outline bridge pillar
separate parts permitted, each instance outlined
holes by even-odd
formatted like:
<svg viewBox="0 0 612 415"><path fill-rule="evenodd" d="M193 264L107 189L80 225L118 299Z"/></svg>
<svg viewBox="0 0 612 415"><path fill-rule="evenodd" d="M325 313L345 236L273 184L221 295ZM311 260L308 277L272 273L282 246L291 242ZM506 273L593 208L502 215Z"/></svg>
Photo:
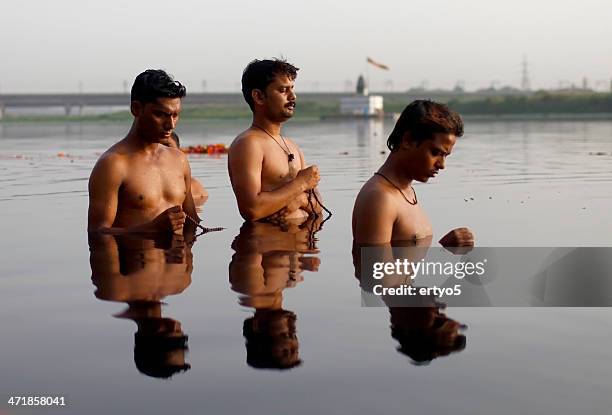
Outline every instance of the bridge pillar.
<svg viewBox="0 0 612 415"><path fill-rule="evenodd" d="M5 103L0 103L0 120L4 119L6 108L4 104Z"/></svg>
<svg viewBox="0 0 612 415"><path fill-rule="evenodd" d="M71 115L72 108L70 104L66 104L65 107L65 114L67 117Z"/></svg>

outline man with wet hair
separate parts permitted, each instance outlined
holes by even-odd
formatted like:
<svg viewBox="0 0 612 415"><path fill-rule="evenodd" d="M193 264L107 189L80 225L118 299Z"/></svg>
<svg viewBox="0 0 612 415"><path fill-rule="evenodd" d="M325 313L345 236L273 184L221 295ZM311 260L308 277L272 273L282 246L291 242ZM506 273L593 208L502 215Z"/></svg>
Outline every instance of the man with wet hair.
<svg viewBox="0 0 612 415"><path fill-rule="evenodd" d="M280 126L294 115L296 100L294 85L298 68L283 60L253 60L244 70L242 78L242 93L253 113L253 121L251 126L235 138L229 149L228 160L229 174L241 216L246 220L252 221L279 218L300 221L304 221L310 214L322 212L318 202L321 198L316 189L319 179L318 166L307 167L303 153L294 141L282 135Z"/></svg>
<svg viewBox="0 0 612 415"><path fill-rule="evenodd" d="M126 137L112 146L98 160L89 178L89 200L88 231L113 234L139 233L144 234L181 233L187 217L199 222L191 194L191 171L186 156L179 150L160 144L167 144L177 124L182 107L181 100L186 94L185 87L162 70L147 70L136 77L131 92L131 111L134 121Z"/></svg>
<svg viewBox="0 0 612 415"><path fill-rule="evenodd" d="M413 181L426 182L445 168L446 157L450 155L457 138L463 136L463 123L459 115L442 104L426 100L417 100L408 105L401 114L387 142L387 146L391 151L384 164L362 187L355 202L352 221L354 243L358 245L384 245L399 242L408 242L420 245L429 245L432 237L432 226L424 211L412 185ZM451 231L439 241L444 247L472 247L475 239L468 228L459 228Z"/></svg>

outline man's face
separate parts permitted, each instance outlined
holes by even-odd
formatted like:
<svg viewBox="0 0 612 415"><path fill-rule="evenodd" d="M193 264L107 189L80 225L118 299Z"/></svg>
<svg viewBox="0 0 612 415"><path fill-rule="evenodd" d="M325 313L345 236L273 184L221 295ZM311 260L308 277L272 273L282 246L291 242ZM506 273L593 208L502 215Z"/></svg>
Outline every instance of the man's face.
<svg viewBox="0 0 612 415"><path fill-rule="evenodd" d="M410 140L405 141L403 144L408 153L407 166L410 168L409 175L414 179L421 182L426 182L431 178L436 176L440 170L444 169L446 157L450 155L456 140L456 135L445 133L435 133L432 139L428 139L418 144Z"/></svg>
<svg viewBox="0 0 612 415"><path fill-rule="evenodd" d="M149 103L143 103L136 101L132 102L132 112L136 119L139 133L143 137L149 142L157 142L165 144L172 140L171 135L177 124L182 107L180 98L158 98L155 102Z"/></svg>
<svg viewBox="0 0 612 415"><path fill-rule="evenodd" d="M272 120L280 122L286 121L294 115L296 99L296 95L294 91L294 80L285 75L275 76L274 81L267 86L263 96L263 102L267 114Z"/></svg>

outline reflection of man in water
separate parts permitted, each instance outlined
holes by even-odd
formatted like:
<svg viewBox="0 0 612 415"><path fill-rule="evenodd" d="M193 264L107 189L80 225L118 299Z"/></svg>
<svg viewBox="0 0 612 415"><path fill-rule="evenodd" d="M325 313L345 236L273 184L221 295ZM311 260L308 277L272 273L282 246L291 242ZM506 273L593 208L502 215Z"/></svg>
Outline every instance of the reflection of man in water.
<svg viewBox="0 0 612 415"><path fill-rule="evenodd" d="M245 320L243 327L243 334L246 339L247 359L247 365L259 369L290 369L301 364L299 357L299 345L296 333L296 315L291 311L280 309L258 309L252 317Z"/></svg>
<svg viewBox="0 0 612 415"><path fill-rule="evenodd" d="M293 312L283 309L282 294L285 288L292 287L303 280L302 270L318 271L319 258L307 255L318 252L315 247L312 232L308 229L313 229L309 221L300 226L289 224L282 229L272 224L256 222L245 222L232 244L235 251L229 266L229 277L232 290L241 294L240 301L242 305L255 308L254 316L244 321L243 332L246 339L247 362L251 367L260 368L288 369L300 365L298 340L296 334L296 317Z"/></svg>
<svg viewBox="0 0 612 415"><path fill-rule="evenodd" d="M187 349L187 337L183 332L180 322L167 317L162 317L161 300L167 296L182 293L191 282L192 255L189 247L178 234L163 243L165 249L158 247L154 241L125 236L119 237L97 234L90 236L90 262L92 270L92 281L96 287L95 296L102 300L128 303L128 308L115 317L132 319L138 327L135 337L134 360L139 371L151 377L168 378L178 372L188 370L191 366L185 362L185 353Z"/></svg>
<svg viewBox="0 0 612 415"><path fill-rule="evenodd" d="M193 199L196 205L199 206L205 203L208 198L208 193L207 191L197 178L191 177L191 191ZM174 148L180 150L180 138L174 131L171 136L171 139L164 143L166 146Z"/></svg>
<svg viewBox="0 0 612 415"><path fill-rule="evenodd" d="M89 178L89 207L88 230L114 234L139 233L182 232L186 214L199 221L191 195L191 171L186 157L181 151L159 144L168 142L178 121L181 110L181 100L185 95L185 87L161 70L148 70L137 76L131 91L131 110L134 120L131 128L126 137L107 150L98 160Z"/></svg>
<svg viewBox="0 0 612 415"><path fill-rule="evenodd" d="M361 188L354 205L352 226L354 241L359 245L378 245L392 242L425 240L432 237L432 227L412 186L413 181L426 182L445 167L446 156L450 155L457 138L463 135L463 124L460 116L443 105L434 102L418 100L413 102L404 109L387 141L388 148L392 151L383 165ZM459 228L451 231L439 241L443 246L450 247L473 246L474 240L471 231L466 228Z"/></svg>
<svg viewBox="0 0 612 415"><path fill-rule="evenodd" d="M418 365L427 364L435 358L463 350L466 344L466 337L460 332L465 326L447 317L443 311L444 305L433 297L421 295L405 296L398 297L389 295L380 297L389 310L392 336L400 345L397 350L411 358L414 364ZM370 273L361 271L361 250L353 249L353 260L355 268L355 276L359 280L363 295L369 295L372 291L372 279ZM412 284L402 276L389 275L375 281L388 288L397 288L404 284ZM404 246L396 248L396 252L403 252L410 256L414 256L426 252L414 242L413 247ZM391 247L377 251L383 256L389 255L391 251Z"/></svg>
<svg viewBox="0 0 612 415"><path fill-rule="evenodd" d="M440 305L417 307L389 307L391 330L392 337L399 342L398 351L410 357L415 364L419 365L426 364L438 357L447 355L465 349L466 337L459 331L466 327L449 318L440 311Z"/></svg>
<svg viewBox="0 0 612 415"><path fill-rule="evenodd" d="M245 69L242 78L242 92L253 113L253 121L251 127L239 135L230 146L228 157L228 166L230 178L241 216L246 220L254 221L266 218L272 215L303 220L313 212L321 213L321 208L315 199L307 193L311 190L315 192L319 177L318 166L307 167L303 153L294 141L281 134L281 124L293 116L296 102L294 83L298 69L285 61L277 60L254 60Z"/></svg>

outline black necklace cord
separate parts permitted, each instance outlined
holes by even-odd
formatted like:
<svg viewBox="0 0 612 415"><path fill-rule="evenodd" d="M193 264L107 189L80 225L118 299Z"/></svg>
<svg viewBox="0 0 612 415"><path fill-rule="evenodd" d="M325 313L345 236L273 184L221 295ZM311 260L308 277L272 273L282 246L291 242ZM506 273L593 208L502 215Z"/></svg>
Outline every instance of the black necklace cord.
<svg viewBox="0 0 612 415"><path fill-rule="evenodd" d="M203 226L197 221L189 215L186 214L186 218L187 218L194 223L197 227L201 229L202 233L207 233L212 232L221 231L225 229L224 227L213 227L209 228Z"/></svg>
<svg viewBox="0 0 612 415"><path fill-rule="evenodd" d="M382 173L378 172L373 173L383 178L394 187L398 190L405 200L411 205L416 205L418 202L416 192L412 186L410 186L413 192L414 196L414 201L410 201L401 189L393 182L386 176Z"/></svg>
<svg viewBox="0 0 612 415"><path fill-rule="evenodd" d="M285 147L283 149L283 147L272 134L262 127L257 124L253 123L252 126L257 128L261 130L274 140L274 141L286 154L288 158L288 162L290 163L291 162L295 159L295 155L291 152L289 147L286 142L282 134L279 134L282 141Z"/></svg>
<svg viewBox="0 0 612 415"><path fill-rule="evenodd" d="M329 219L332 215L332 213L326 206L322 204L313 188L307 192L309 193L308 199L309 205L315 215L319 215L315 212L314 207L314 206L311 199L313 196L315 200L321 207L329 216L325 220Z"/></svg>

